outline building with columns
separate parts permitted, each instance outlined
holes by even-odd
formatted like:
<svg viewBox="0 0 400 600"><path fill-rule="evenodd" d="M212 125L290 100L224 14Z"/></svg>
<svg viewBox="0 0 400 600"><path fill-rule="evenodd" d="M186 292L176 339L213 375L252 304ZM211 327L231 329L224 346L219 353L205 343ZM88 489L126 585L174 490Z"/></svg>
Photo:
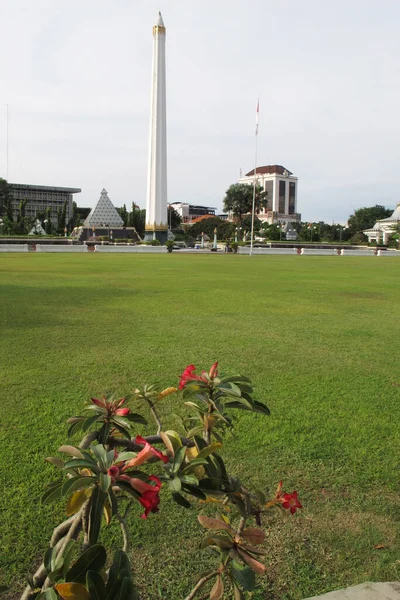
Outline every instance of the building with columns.
<svg viewBox="0 0 400 600"><path fill-rule="evenodd" d="M238 180L240 184L254 185L254 178L256 178L257 185L261 186L267 193L267 207L262 209L257 216L260 220L270 224L279 222L284 223L297 222L301 222L301 214L297 212L297 200L298 178L294 176L291 172L281 165L268 165L257 167Z"/></svg>
<svg viewBox="0 0 400 600"><path fill-rule="evenodd" d="M398 204L390 217L384 219L378 220L372 228L368 230L364 230L363 232L368 238L369 243L373 242L385 244L388 242L390 236L395 232L395 228L400 225L400 204Z"/></svg>

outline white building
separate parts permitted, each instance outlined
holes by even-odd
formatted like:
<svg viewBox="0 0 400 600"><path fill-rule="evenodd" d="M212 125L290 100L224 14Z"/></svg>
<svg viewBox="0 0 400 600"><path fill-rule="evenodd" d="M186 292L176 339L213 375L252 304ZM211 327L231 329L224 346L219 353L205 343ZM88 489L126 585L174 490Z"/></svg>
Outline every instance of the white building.
<svg viewBox="0 0 400 600"><path fill-rule="evenodd" d="M175 202L169 205L180 215L183 224L192 224L193 219L206 215L211 215L215 216L216 212L216 208L199 205L194 205L187 203Z"/></svg>
<svg viewBox="0 0 400 600"><path fill-rule="evenodd" d="M400 204L398 204L396 208L390 217L377 221L371 229L363 231L364 234L367 235L369 242L375 242L379 243L386 244L390 236L394 231L395 227L400 224Z"/></svg>
<svg viewBox="0 0 400 600"><path fill-rule="evenodd" d="M256 167L256 173L254 176L254 169L239 179L239 184L244 184L253 185L255 176L257 184L263 188L267 193L267 207L262 209L257 216L262 221L268 222L269 224L279 222L284 223L297 222L301 222L301 214L297 213L297 198L298 178L284 167L280 165L269 165Z"/></svg>

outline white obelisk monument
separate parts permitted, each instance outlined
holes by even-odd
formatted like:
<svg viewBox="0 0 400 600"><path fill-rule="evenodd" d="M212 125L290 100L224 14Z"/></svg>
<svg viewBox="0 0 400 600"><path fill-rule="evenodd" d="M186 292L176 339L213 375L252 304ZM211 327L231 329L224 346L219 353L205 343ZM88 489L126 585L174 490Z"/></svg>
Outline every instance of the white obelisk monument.
<svg viewBox="0 0 400 600"><path fill-rule="evenodd" d="M157 238L162 244L167 240L168 232L167 209L167 155L166 132L166 80L165 51L166 29L160 12L153 28L153 54L150 127L148 172L146 210L145 240L150 241Z"/></svg>

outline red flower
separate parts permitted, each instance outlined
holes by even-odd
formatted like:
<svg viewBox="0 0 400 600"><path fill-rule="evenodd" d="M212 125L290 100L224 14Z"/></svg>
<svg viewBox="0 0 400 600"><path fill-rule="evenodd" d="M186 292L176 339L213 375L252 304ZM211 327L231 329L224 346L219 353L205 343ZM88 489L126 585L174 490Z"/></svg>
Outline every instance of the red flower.
<svg viewBox="0 0 400 600"><path fill-rule="evenodd" d="M109 468L107 472L110 477L114 478L118 476L120 471L119 467L115 465Z"/></svg>
<svg viewBox="0 0 400 600"><path fill-rule="evenodd" d="M204 379L203 378L199 376L194 374L195 369L196 369L195 365L191 364L192 365L187 366L183 373L180 377L179 389L183 389L186 385L188 381L196 380L200 381L204 381Z"/></svg>
<svg viewBox="0 0 400 600"><path fill-rule="evenodd" d="M161 460L165 463L169 462L169 457L149 444L145 439L138 435L134 441L138 444L143 444L144 448L139 452L137 456L126 463L122 470L125 471L129 468L139 466L153 457L157 457L160 461Z"/></svg>
<svg viewBox="0 0 400 600"><path fill-rule="evenodd" d="M129 414L130 413L130 409L128 408L120 408L116 410L114 414L118 416L125 416Z"/></svg>
<svg viewBox="0 0 400 600"><path fill-rule="evenodd" d="M133 489L140 493L139 500L140 504L144 507L145 511L141 516L145 520L150 512L158 512L158 506L160 502L159 494L158 493L161 487L161 482L159 478L153 475L149 477L149 481L154 481L156 485L151 485L137 478L132 478L127 475L120 475L119 478L129 483Z"/></svg>
<svg viewBox="0 0 400 600"><path fill-rule="evenodd" d="M297 491L293 491L293 493L291 494L285 494L281 497L279 499L284 509L289 509L292 515L295 513L297 509L301 509L303 507L302 506L298 499L297 495Z"/></svg>
<svg viewBox="0 0 400 600"><path fill-rule="evenodd" d="M218 361L212 365L212 366L209 372L209 376L211 380L218 376L218 371L217 369L218 365Z"/></svg>

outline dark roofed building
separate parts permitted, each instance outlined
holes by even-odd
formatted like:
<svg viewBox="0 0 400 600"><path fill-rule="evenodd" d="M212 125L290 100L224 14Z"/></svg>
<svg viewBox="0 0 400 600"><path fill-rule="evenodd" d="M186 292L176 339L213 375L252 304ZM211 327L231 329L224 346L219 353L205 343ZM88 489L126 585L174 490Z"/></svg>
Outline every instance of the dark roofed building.
<svg viewBox="0 0 400 600"><path fill-rule="evenodd" d="M43 213L50 207L50 219L55 226L58 218L58 209L62 210L66 201L66 221L70 220L72 213L73 194L80 193L81 189L77 188L46 186L25 184L9 183L10 189L13 198L12 203L13 218L16 222L18 215L21 200L27 200L25 211L26 217L34 219L38 213Z"/></svg>

